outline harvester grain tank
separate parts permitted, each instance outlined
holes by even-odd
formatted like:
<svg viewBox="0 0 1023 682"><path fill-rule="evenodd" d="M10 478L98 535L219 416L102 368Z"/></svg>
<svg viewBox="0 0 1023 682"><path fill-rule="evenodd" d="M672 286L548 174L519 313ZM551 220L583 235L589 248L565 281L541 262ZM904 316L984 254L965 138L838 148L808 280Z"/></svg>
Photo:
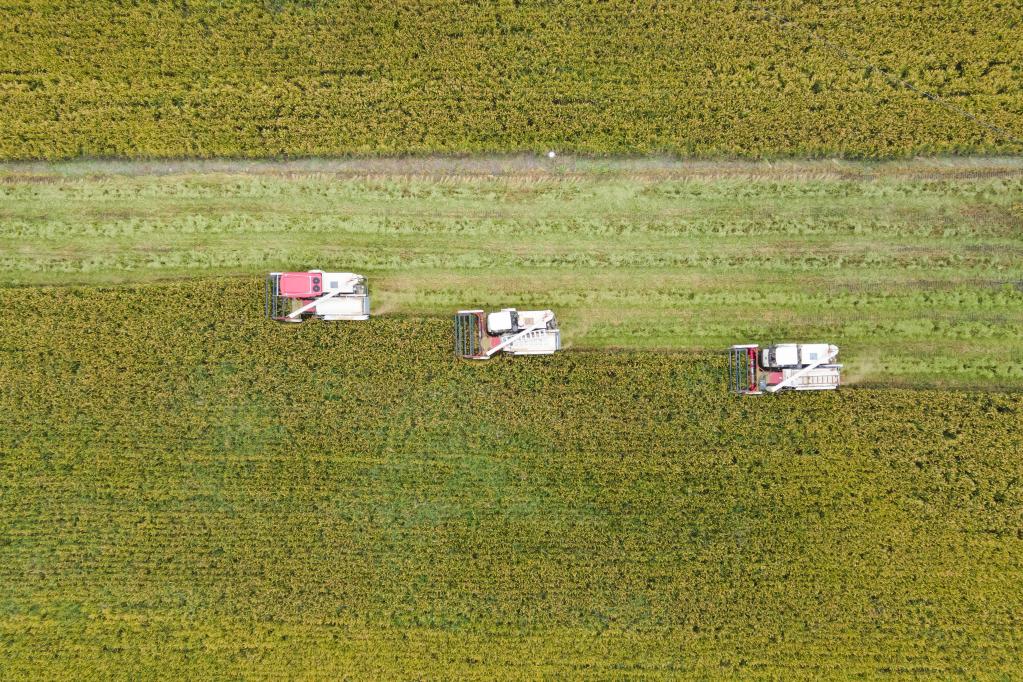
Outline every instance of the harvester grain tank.
<svg viewBox="0 0 1023 682"><path fill-rule="evenodd" d="M265 280L264 295L265 314L267 318L282 322L298 323L313 318L325 320L368 320L371 312L366 278L358 274L346 272L327 272L320 270L311 270L304 272L271 272Z"/></svg>
<svg viewBox="0 0 1023 682"><path fill-rule="evenodd" d="M454 337L456 355L468 359L488 359L501 352L513 355L549 355L561 349L560 332L555 315L552 310L520 311L514 308L507 308L487 315L483 310L459 310L454 317L455 332Z"/></svg>
<svg viewBox="0 0 1023 682"><path fill-rule="evenodd" d="M835 364L839 350L837 346L826 344L804 344L784 343L761 348L756 344L734 345L729 350L729 377L730 389L737 394L756 395L792 390L799 391L833 390L839 388L841 364Z"/></svg>

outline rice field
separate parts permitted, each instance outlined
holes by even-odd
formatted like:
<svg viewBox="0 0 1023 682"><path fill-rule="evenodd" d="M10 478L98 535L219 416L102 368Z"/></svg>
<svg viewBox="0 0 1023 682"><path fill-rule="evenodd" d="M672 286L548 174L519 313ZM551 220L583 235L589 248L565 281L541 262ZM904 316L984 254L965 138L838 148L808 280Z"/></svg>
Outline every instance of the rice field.
<svg viewBox="0 0 1023 682"><path fill-rule="evenodd" d="M721 355L689 352L581 351L476 364L453 359L449 320L395 316L349 325L318 323L284 327L261 319L258 277L232 277L137 285L0 289L6 319L0 330L0 657L5 679L95 676L116 679L147 677L443 677L509 679L527 676L648 677L1015 677L1020 673L1023 545L1023 394L847 388L835 393L740 399L726 394Z"/></svg>
<svg viewBox="0 0 1023 682"><path fill-rule="evenodd" d="M684 3L649 0L566 0L556 3L501 0L480 5L436 0L352 4L293 0L202 0L114 3L98 0L7 0L0 37L0 159L153 158L267 158L492 153L670 154L703 158L855 157L886 158L936 154L1010 154L1023 152L1022 96L1018 6L977 0L925 4L903 0L880 4L705 1Z"/></svg>

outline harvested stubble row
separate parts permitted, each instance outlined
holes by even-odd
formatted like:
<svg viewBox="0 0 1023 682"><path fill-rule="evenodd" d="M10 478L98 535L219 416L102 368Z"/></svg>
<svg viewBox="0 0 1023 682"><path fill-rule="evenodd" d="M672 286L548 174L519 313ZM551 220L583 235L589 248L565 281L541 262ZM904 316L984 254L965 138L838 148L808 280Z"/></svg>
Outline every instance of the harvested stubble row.
<svg viewBox="0 0 1023 682"><path fill-rule="evenodd" d="M273 325L262 320L258 281L219 279L129 288L0 289L6 317L0 336L0 560L0 647L6 678L90 671L124 678L158 667L168 674L519 677L525 673L616 676L624 670L655 674L811 676L890 673L939 677L1020 672L1023 563L1023 395L869 389L744 401L724 393L721 356L707 354L566 352L549 358L501 359L481 366L452 359L447 319L378 318L364 324Z"/></svg>

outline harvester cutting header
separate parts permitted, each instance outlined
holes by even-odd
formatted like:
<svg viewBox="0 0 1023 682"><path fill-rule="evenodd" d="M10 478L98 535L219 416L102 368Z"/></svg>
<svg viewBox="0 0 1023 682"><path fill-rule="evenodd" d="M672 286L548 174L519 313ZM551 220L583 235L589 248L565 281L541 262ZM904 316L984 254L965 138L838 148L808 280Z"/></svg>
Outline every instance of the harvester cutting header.
<svg viewBox="0 0 1023 682"><path fill-rule="evenodd" d="M561 349L560 332L554 313L550 310L522 311L512 308L508 308L486 315L483 310L459 310L454 317L455 331L455 354L466 359L488 359L500 352L516 355L549 355Z"/></svg>
<svg viewBox="0 0 1023 682"><path fill-rule="evenodd" d="M729 378L730 388L735 394L758 395L786 390L806 391L811 390L833 390L839 388L841 364L834 364L839 350L837 346L826 344L794 344L788 343L761 348L757 344L736 345L729 348Z"/></svg>
<svg viewBox="0 0 1023 682"><path fill-rule="evenodd" d="M267 276L264 289L265 317L282 322L299 322L313 318L325 320L368 320L370 312L369 296L365 277L359 274L343 272L325 272L321 270L312 270L305 272L274 272Z"/></svg>

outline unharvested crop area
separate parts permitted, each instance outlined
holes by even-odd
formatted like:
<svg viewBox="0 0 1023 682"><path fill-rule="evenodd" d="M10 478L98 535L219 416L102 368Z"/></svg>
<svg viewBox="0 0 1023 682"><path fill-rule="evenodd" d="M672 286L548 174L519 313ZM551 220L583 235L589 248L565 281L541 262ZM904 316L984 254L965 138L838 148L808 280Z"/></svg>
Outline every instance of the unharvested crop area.
<svg viewBox="0 0 1023 682"><path fill-rule="evenodd" d="M724 394L721 356L689 353L582 352L470 365L450 357L448 320L394 317L353 325L277 326L261 319L259 279L229 278L117 288L0 288L0 553L0 659L5 677L91 673L129 679L158 669L169 676L314 674L396 677L671 674L803 677L896 674L938 678L1019 674L1023 570L1023 395L868 389L743 401Z"/></svg>
<svg viewBox="0 0 1023 682"><path fill-rule="evenodd" d="M344 268L369 275L376 313L441 314L469 305L553 307L562 321L566 340L576 348L716 349L744 341L822 340L840 344L851 382L1000 389L1023 386L1023 165L1016 159L902 162L893 164L832 163L744 164L560 160L553 163L507 159L267 164L125 164L9 165L0 169L0 266L10 284L97 283L230 273L252 276L279 269Z"/></svg>
<svg viewBox="0 0 1023 682"><path fill-rule="evenodd" d="M1019 5L988 1L851 3L709 0L694 2L573 0L554 3L512 0L483 3L435 1L332 3L305 0L112 2L104 0L7 0L0 27L0 159L95 157L239 157L568 150L595 154L663 152L705 156L842 155L884 157L924 153L1019 152L1023 133ZM950 111L893 80L941 97ZM979 125L971 115L1003 131Z"/></svg>

